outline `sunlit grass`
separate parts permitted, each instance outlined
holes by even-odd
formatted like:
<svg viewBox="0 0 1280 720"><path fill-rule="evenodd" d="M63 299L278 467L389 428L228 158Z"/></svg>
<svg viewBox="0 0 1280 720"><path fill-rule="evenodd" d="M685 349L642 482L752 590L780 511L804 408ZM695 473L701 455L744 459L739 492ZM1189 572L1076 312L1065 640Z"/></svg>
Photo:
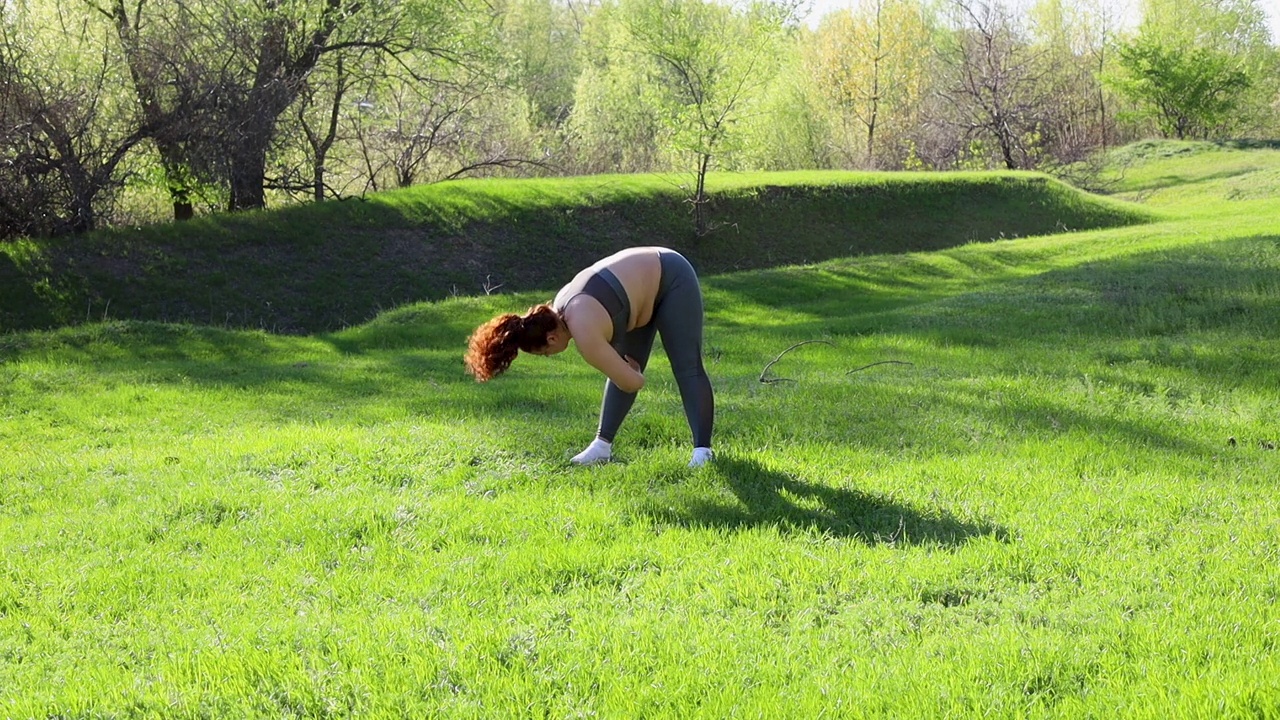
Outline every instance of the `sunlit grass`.
<svg viewBox="0 0 1280 720"><path fill-rule="evenodd" d="M643 396L618 437L616 464L583 471L565 463L592 435L601 378L572 355L520 359L506 377L478 386L461 371L460 349L469 330L491 314L543 299L550 289L409 306L347 331L299 336L122 321L0 339L0 717L726 717L1269 717L1280 713L1280 453L1280 213L1227 213L1119 229L1065 234L706 277L708 367L717 391L717 464L701 472L686 469L688 432L664 356L657 351ZM802 340L770 369L773 384L758 381L765 365Z"/></svg>
<svg viewBox="0 0 1280 720"><path fill-rule="evenodd" d="M1118 161L1108 176L1121 192L1120 197L1140 200L1149 206L1184 212L1258 215L1275 211L1271 205L1256 207L1241 206L1242 202L1259 200L1273 202L1280 200L1280 143L1228 144L1222 145L1204 142L1177 142L1163 141L1138 144L1116 151Z"/></svg>

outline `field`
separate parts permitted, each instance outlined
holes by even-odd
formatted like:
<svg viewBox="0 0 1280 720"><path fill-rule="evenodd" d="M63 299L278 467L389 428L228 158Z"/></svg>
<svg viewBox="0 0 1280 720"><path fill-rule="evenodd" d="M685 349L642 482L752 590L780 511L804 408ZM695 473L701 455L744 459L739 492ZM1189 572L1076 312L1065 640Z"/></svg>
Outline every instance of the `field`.
<svg viewBox="0 0 1280 720"><path fill-rule="evenodd" d="M480 386L461 372L460 352L469 330L492 315L543 300L555 286L406 305L346 330L297 334L119 319L0 337L0 718L429 717L1280 717L1280 150L1163 143L1130 148L1109 183L1151 222L706 275L708 368L717 394L716 464L688 470L688 431L663 353L656 351L645 390L617 439L614 464L582 470L565 461L591 439L602 380L574 354L518 360L508 375Z"/></svg>

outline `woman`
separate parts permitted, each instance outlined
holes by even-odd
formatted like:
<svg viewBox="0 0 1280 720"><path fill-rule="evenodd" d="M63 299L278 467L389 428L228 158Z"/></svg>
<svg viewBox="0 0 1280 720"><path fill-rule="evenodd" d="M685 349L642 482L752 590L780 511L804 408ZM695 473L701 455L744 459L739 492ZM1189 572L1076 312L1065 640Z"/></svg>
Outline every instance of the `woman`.
<svg viewBox="0 0 1280 720"><path fill-rule="evenodd" d="M505 371L520 351L547 356L564 351L572 339L583 358L607 377L597 436L572 462L583 465L609 461L614 437L645 381L644 374L656 331L661 334L693 435L694 449L689 466L701 466L712 458L711 439L714 416L714 396L702 359L703 303L697 276L689 262L676 251L655 246L626 249L599 261L579 273L558 292L552 303L533 306L525 315L503 314L482 325L472 334L464 362L478 381L486 381Z"/></svg>

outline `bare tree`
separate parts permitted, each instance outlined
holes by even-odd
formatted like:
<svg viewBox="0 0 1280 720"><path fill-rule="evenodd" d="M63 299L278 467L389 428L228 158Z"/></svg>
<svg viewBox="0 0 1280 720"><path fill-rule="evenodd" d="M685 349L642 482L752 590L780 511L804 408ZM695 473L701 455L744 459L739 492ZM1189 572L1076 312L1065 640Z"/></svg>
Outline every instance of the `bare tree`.
<svg viewBox="0 0 1280 720"><path fill-rule="evenodd" d="M84 0L85 4L110 22L121 48L128 75L142 115L144 134L155 144L176 220L187 220L194 216L194 194L201 181L210 179L221 153L217 149L219 126L217 88L225 81L226 61L210 50L209 39L212 29L191 3L165 0Z"/></svg>
<svg viewBox="0 0 1280 720"><path fill-rule="evenodd" d="M64 71L39 63L25 51L11 24L0 24L0 238L21 235L53 235L95 230L103 207L109 205L120 183L116 172L124 159L143 137L131 118L118 116L119 110L109 102L109 61L105 54L83 58L77 66Z"/></svg>
<svg viewBox="0 0 1280 720"><path fill-rule="evenodd" d="M941 58L951 75L941 91L956 113L956 121L967 136L989 139L995 143L1000 160L1007 169L1029 168L1035 165L1036 136L1043 107L1041 95L1041 64L1021 33L1010 11L997 0L954 0L957 16L952 45L943 51Z"/></svg>
<svg viewBox="0 0 1280 720"><path fill-rule="evenodd" d="M413 185L474 175L552 167L514 127L524 107L518 90L508 87L503 77L492 72L487 63L463 63L419 61L415 76L393 73L360 100L364 110L352 116L350 121L366 190Z"/></svg>
<svg viewBox="0 0 1280 720"><path fill-rule="evenodd" d="M307 197L316 202L340 195L340 191L331 185L331 164L333 151L349 138L343 129L348 113L349 97L361 74L352 70L363 65L364 53L359 49L349 54L345 52L334 53L328 62L317 67L306 81L289 118L282 118L281 140L275 153L277 172L266 180L266 186L270 189Z"/></svg>

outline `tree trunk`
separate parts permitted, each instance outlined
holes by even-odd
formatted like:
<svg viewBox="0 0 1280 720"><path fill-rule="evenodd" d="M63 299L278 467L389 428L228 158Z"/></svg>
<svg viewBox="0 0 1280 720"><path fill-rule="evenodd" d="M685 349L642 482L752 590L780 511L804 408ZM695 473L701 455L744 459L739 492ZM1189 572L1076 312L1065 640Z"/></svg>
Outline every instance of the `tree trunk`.
<svg viewBox="0 0 1280 720"><path fill-rule="evenodd" d="M149 135L155 142L165 176L165 184L170 196L175 221L185 221L194 218L194 208L191 199L191 174L184 159L183 141L179 138L189 130L193 120L194 108L182 103L176 107L165 109L161 101L160 80L148 71L148 58L142 46L138 28L133 24L122 0L115 0L108 9L99 10L113 21L124 53L135 95L139 102Z"/></svg>
<svg viewBox="0 0 1280 720"><path fill-rule="evenodd" d="M253 84L243 102L236 110L239 122L233 123L234 132L238 133L230 142L230 209L234 211L264 208L265 204L266 165L268 152L275 135L278 120L298 98L307 76L313 71L331 35L343 19L341 0L328 0L326 14L319 28L314 31L296 57L289 54L289 37L290 23L280 17L273 17L265 24L259 41L257 63Z"/></svg>
<svg viewBox="0 0 1280 720"><path fill-rule="evenodd" d="M325 201L325 176L324 157L319 155L316 159L313 175L313 198L316 203Z"/></svg>
<svg viewBox="0 0 1280 720"><path fill-rule="evenodd" d="M705 181L712 155L705 154L700 155L698 167L694 200L695 230L697 236L701 237L707 235L707 226L703 208L706 202L705 191Z"/></svg>
<svg viewBox="0 0 1280 720"><path fill-rule="evenodd" d="M1006 129L998 133L998 138L1003 160L1008 170L1018 170L1018 165L1014 157L1011 139Z"/></svg>
<svg viewBox="0 0 1280 720"><path fill-rule="evenodd" d="M230 194L229 209L235 211L258 209L265 207L265 170L268 144L270 140L270 130L245 128L245 135L230 148L229 169Z"/></svg>
<svg viewBox="0 0 1280 720"><path fill-rule="evenodd" d="M883 2L877 2L875 8L875 38L873 47L875 52L873 60L871 103L867 125L866 164L868 169L875 170L877 165L874 153L874 141L879 109L880 93L880 65L883 58L883 45L882 24Z"/></svg>
<svg viewBox="0 0 1280 720"><path fill-rule="evenodd" d="M194 217L194 206L192 200L191 174L181 159L181 152L175 144L156 139L155 143L160 157L166 184L173 210L173 220L178 221L188 221Z"/></svg>

